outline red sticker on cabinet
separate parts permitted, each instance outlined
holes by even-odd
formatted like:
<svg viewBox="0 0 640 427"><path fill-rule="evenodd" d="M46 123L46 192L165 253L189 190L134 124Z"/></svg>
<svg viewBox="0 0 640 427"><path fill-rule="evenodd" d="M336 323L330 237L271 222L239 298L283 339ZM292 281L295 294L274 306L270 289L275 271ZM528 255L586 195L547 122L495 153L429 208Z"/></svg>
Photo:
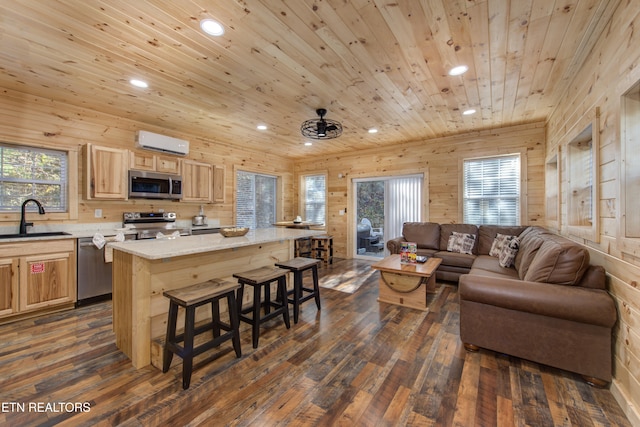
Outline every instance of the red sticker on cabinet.
<svg viewBox="0 0 640 427"><path fill-rule="evenodd" d="M34 263L30 264L30 270L31 274L35 274L44 273L45 269L45 264L42 262L38 262L40 263Z"/></svg>

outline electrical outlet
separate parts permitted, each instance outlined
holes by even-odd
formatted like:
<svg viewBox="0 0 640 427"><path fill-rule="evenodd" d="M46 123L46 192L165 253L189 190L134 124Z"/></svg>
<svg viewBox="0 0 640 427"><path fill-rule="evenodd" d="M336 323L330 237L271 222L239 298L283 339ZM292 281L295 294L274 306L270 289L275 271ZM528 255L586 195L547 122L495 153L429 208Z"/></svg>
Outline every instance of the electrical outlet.
<svg viewBox="0 0 640 427"><path fill-rule="evenodd" d="M95 209L94 212L94 217L97 218L102 218L102 209Z"/></svg>
<svg viewBox="0 0 640 427"><path fill-rule="evenodd" d="M340 210L339 213L339 215L344 215L345 213L345 211L344 210Z"/></svg>

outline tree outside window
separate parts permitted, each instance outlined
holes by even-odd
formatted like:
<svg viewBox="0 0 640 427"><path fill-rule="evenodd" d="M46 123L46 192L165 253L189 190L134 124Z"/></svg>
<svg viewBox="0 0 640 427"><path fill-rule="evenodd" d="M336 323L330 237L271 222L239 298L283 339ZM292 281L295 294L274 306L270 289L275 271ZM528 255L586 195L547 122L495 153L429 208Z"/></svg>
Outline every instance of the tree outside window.
<svg viewBox="0 0 640 427"><path fill-rule="evenodd" d="M34 198L41 202L48 212L66 212L68 208L68 178L67 174L68 160L67 153L63 151L0 144L0 211L15 212L19 211L24 200ZM28 209L36 209L31 205Z"/></svg>

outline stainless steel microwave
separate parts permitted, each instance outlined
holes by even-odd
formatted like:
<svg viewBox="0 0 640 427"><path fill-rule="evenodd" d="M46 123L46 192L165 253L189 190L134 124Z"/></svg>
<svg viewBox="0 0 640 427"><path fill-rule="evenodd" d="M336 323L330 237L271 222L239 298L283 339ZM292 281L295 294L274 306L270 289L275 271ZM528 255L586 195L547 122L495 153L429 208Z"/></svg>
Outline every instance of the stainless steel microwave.
<svg viewBox="0 0 640 427"><path fill-rule="evenodd" d="M182 177L178 175L166 174L162 173L134 170L129 170L129 198L171 199L182 199Z"/></svg>

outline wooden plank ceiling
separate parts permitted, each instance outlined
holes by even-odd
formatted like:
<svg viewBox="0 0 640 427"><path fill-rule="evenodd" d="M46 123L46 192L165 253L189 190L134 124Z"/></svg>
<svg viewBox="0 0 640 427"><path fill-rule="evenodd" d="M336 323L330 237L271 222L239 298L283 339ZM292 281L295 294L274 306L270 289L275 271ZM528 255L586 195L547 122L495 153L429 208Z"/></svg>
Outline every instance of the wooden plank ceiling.
<svg viewBox="0 0 640 427"><path fill-rule="evenodd" d="M565 95L568 84L598 38L620 0L234 0L133 1L129 0L0 1L0 86L158 126L174 137L183 132L208 139L271 151L294 158L372 148L493 127L544 120L560 97ZM344 133L337 139L318 141L308 148L299 130L303 120L316 118L316 108L327 108L327 118L343 123ZM225 25L225 35L216 38L203 34L198 23L205 18L213 18ZM464 63L470 70L462 76L450 77L447 70ZM139 90L128 83L131 78L145 79L150 86ZM478 111L467 117L461 113L470 108ZM256 130L257 124L267 124L267 131ZM371 127L379 129L375 135L366 132Z"/></svg>

